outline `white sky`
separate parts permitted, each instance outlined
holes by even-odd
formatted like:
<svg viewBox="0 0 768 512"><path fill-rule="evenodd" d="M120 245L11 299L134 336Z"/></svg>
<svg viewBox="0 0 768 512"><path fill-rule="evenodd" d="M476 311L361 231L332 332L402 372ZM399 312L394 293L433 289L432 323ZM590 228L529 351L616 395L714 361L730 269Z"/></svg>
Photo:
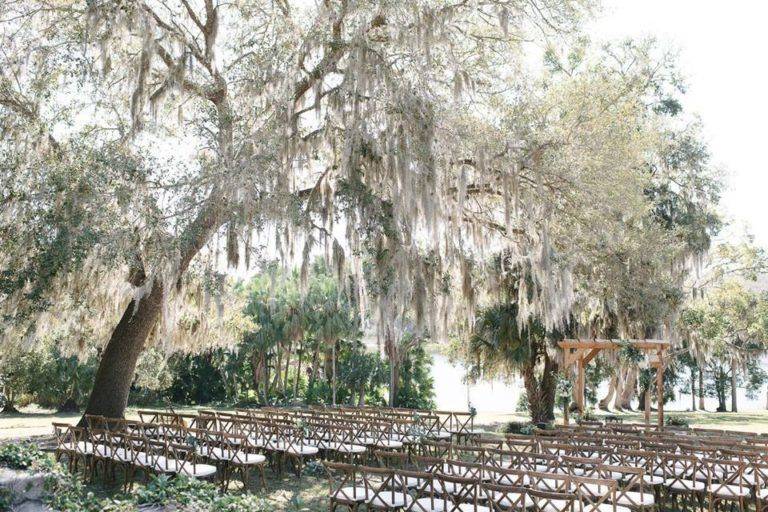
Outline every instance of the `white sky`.
<svg viewBox="0 0 768 512"><path fill-rule="evenodd" d="M661 42L678 50L680 66L688 86L684 107L699 114L704 125L714 163L725 171L728 185L723 198L723 206L728 220L732 221L731 236L739 236L747 229L761 245L768 246L768 167L766 155L768 148L768 82L766 24L768 17L768 0L733 0L726 2L711 0L604 0L604 13L591 25L594 39L654 36Z"/></svg>

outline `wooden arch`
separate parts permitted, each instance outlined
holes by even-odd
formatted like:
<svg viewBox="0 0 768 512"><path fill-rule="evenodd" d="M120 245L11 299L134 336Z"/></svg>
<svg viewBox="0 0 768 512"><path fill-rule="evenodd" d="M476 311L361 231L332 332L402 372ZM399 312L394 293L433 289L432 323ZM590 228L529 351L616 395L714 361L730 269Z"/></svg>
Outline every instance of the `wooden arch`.
<svg viewBox="0 0 768 512"><path fill-rule="evenodd" d="M666 341L658 340L618 340L596 339L588 340L566 339L557 343L564 352L564 359L563 368L567 369L575 365L577 377L575 388L576 405L582 414L585 407L585 366L597 356L602 350L618 350L626 346L631 346L640 350L649 356L651 367L657 368L656 380L658 411L658 428L663 429L664 422L663 399L664 386L663 382L666 359L670 344ZM646 425L650 425L650 394L646 392L645 409L645 419Z"/></svg>

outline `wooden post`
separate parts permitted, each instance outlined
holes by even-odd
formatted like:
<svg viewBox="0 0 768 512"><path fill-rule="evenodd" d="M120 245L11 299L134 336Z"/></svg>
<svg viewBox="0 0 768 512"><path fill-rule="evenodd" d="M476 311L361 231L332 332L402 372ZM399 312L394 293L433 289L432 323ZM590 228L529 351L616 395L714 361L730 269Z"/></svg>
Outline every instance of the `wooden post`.
<svg viewBox="0 0 768 512"><path fill-rule="evenodd" d="M658 408L658 427L659 431L662 431L664 426L664 373L665 368L664 361L664 355L662 350L659 350L658 354L659 362L657 369L657 376L656 380Z"/></svg>
<svg viewBox="0 0 768 512"><path fill-rule="evenodd" d="M577 403L579 410L580 416L583 416L585 404L585 400L584 393L585 387L584 364L583 353L580 352L578 362L577 393Z"/></svg>
<svg viewBox="0 0 768 512"><path fill-rule="evenodd" d="M651 387L650 382L645 392L644 401L644 412L646 429L650 427L650 407L651 403L650 399Z"/></svg>

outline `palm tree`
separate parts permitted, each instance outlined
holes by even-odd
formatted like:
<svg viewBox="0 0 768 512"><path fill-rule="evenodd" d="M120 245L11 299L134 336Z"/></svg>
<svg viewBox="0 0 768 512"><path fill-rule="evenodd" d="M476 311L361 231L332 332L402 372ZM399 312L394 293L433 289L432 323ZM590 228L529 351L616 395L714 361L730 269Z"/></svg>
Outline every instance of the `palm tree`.
<svg viewBox="0 0 768 512"><path fill-rule="evenodd" d="M484 377L521 375L524 381L530 415L533 422L548 422L554 419L554 407L556 395L558 364L550 354L554 347L553 343L554 337L536 320L530 320L520 326L518 319L518 305L514 302L506 302L491 306L480 311L471 336L469 345L470 369L470 378L476 379Z"/></svg>

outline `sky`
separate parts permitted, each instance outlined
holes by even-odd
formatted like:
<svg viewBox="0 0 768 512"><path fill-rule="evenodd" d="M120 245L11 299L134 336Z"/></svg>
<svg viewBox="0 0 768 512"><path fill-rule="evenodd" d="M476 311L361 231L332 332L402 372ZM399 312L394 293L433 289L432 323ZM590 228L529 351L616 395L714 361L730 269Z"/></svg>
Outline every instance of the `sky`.
<svg viewBox="0 0 768 512"><path fill-rule="evenodd" d="M714 164L725 172L727 184L722 203L724 212L731 225L724 236L737 240L746 232L753 234L759 244L768 247L768 129L768 68L765 64L768 45L765 34L768 17L768 0L733 0L726 2L711 0L603 0L603 13L590 26L591 35L596 39L654 36L662 43L678 51L680 67L688 87L684 107L699 115L703 123Z"/></svg>

